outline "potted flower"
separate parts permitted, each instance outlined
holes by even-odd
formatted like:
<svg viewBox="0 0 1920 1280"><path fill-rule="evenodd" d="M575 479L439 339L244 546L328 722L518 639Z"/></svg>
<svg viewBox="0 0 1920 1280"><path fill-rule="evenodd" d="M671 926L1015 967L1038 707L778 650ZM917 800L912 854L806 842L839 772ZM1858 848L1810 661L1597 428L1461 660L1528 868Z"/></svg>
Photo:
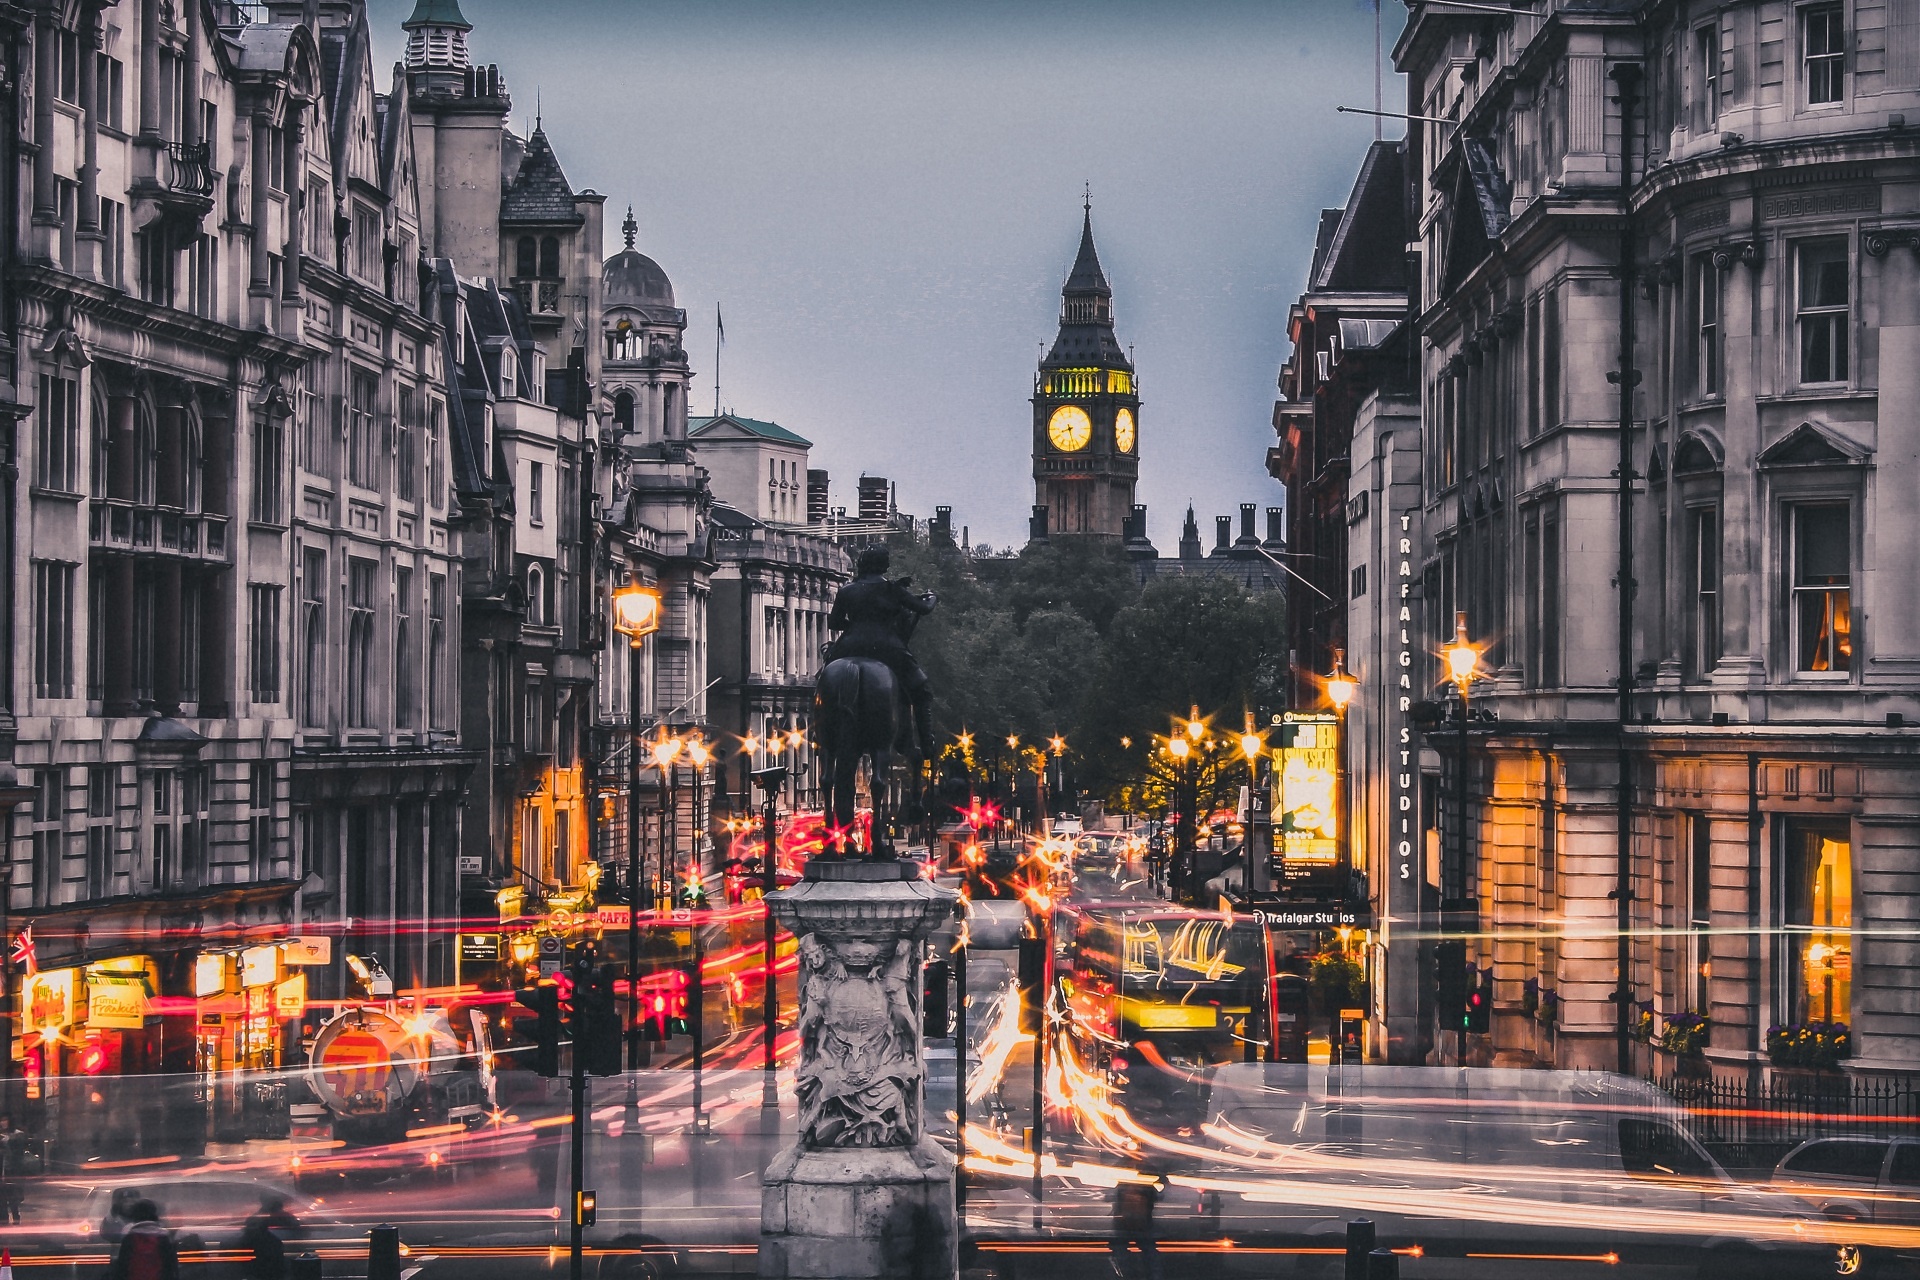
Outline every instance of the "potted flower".
<svg viewBox="0 0 1920 1280"><path fill-rule="evenodd" d="M1539 1004L1535 1016L1538 1023L1545 1028L1552 1029L1557 1023L1560 1000L1556 993L1543 987L1539 992Z"/></svg>
<svg viewBox="0 0 1920 1280"><path fill-rule="evenodd" d="M1706 1015L1688 1011L1668 1015L1656 1043L1660 1049L1674 1055L1676 1074L1683 1079L1704 1079L1709 1075L1703 1052L1710 1039L1711 1019Z"/></svg>
<svg viewBox="0 0 1920 1280"><path fill-rule="evenodd" d="M1771 1026L1767 1033L1767 1053L1775 1067L1808 1069L1817 1072L1837 1070L1842 1062L1852 1055L1851 1031L1847 1024L1835 1022L1807 1022Z"/></svg>
<svg viewBox="0 0 1920 1280"><path fill-rule="evenodd" d="M1635 1015L1629 1029L1632 1038L1642 1044L1648 1044L1653 1041L1655 1020L1654 1010L1651 1002L1635 1002Z"/></svg>
<svg viewBox="0 0 1920 1280"><path fill-rule="evenodd" d="M1536 1015L1540 1004L1540 981L1536 976L1524 979L1522 993L1522 1006L1523 1012L1530 1016Z"/></svg>

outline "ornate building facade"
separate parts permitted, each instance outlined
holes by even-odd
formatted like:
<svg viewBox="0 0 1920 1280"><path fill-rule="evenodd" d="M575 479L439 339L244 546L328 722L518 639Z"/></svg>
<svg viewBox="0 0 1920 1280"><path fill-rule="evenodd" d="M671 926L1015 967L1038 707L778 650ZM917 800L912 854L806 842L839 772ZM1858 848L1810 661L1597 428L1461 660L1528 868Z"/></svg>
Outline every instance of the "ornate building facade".
<svg viewBox="0 0 1920 1280"><path fill-rule="evenodd" d="M1510 17L1418 9L1395 48L1414 118L1406 158L1421 431L1416 499L1404 400L1376 396L1357 425L1347 504L1380 504L1405 533L1413 627L1405 641L1366 613L1378 596L1348 601L1349 659L1364 688L1392 689L1405 663L1413 689L1390 694L1391 711L1415 718L1404 759L1368 759L1355 794L1410 792L1419 832L1407 840L1370 803L1350 807L1378 886L1416 878L1447 911L1425 925L1458 929L1496 994L1491 1034L1465 1038L1468 1060L1672 1071L1672 1057L1641 1037L1706 1017L1705 1059L1719 1074L1756 1076L1783 1064L1773 1027L1846 1025L1851 1072L1899 1069L1920 1049L1913 949L1887 931L1920 911L1906 881L1920 824L1920 692L1912 515L1917 406L1907 371L1920 353L1920 188L1912 181L1920 76L1913 7L1833 3L1556 3ZM1374 983L1374 1015L1386 1043L1416 1058L1431 1038L1422 980ZM1471 721L1433 723L1443 692L1436 654L1461 616L1480 654ZM1397 927L1424 922L1401 903L1381 902ZM1464 763L1466 808L1447 802Z"/></svg>

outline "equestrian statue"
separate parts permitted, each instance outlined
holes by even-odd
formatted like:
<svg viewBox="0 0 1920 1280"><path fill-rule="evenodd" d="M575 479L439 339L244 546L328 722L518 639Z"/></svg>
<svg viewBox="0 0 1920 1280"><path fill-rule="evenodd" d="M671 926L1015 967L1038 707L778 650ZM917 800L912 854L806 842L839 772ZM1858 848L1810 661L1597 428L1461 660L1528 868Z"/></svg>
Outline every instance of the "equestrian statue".
<svg viewBox="0 0 1920 1280"><path fill-rule="evenodd" d="M857 576L838 591L827 624L833 634L816 687L813 733L827 782L827 809L835 852L842 857L855 820L855 781L860 760L867 758L874 808L868 857L893 858L886 834L890 794L886 778L897 755L917 764L932 755L931 691L928 679L908 647L915 626L938 602L933 592L913 593L909 579L889 580L890 550L883 543L864 548L857 559Z"/></svg>

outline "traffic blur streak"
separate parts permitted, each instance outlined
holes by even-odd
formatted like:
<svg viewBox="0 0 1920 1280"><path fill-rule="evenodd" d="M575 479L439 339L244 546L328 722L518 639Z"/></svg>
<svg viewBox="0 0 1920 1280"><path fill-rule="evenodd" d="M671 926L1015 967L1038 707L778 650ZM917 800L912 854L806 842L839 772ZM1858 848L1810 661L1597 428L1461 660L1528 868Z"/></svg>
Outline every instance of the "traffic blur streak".
<svg viewBox="0 0 1920 1280"><path fill-rule="evenodd" d="M1201 1129L1204 1141L1160 1133L1138 1122L1117 1102L1106 1078L1081 1061L1071 1037L1055 1029L1045 1092L1048 1108L1069 1115L1080 1135L1107 1153L1108 1159L1073 1158L1052 1151L1042 1156L1043 1175L1087 1188L1105 1189L1158 1176L1192 1193L1237 1197L1244 1209L1219 1216L1220 1229L1259 1236L1273 1205L1324 1213L1330 1226L1358 1212L1386 1224L1400 1220L1408 1237L1422 1234L1421 1221L1466 1239L1498 1228L1569 1245L1599 1238L1667 1239L1701 1244L1762 1242L1810 1250L1846 1245L1893 1250L1920 1248L1920 1228L1883 1224L1830 1222L1812 1217L1793 1195L1735 1183L1714 1167L1709 1176L1683 1177L1656 1170L1646 1175L1558 1164L1473 1162L1357 1150L1357 1141L1285 1142L1266 1132L1215 1118ZM1032 1153L989 1128L970 1126L965 1168L975 1177L1012 1182L1031 1175ZM1410 1107L1443 1127L1472 1129L1477 1105L1436 1096L1420 1099L1366 1093L1366 1073L1396 1070L1370 1067L1359 1074L1360 1093L1332 1098L1338 1108ZM983 1053L982 1071L968 1092L983 1095L997 1084L1008 1055ZM1296 1114L1296 1133L1314 1105L1295 1092L1272 1091ZM1604 1119L1644 1115L1644 1108L1604 1103L1590 1110ZM1610 1252L1555 1254L1562 1260L1612 1261ZM1545 1259L1544 1252L1474 1253L1469 1256ZM1444 1089L1455 1073L1435 1070L1433 1084ZM1535 1139L1577 1146L1584 1139Z"/></svg>

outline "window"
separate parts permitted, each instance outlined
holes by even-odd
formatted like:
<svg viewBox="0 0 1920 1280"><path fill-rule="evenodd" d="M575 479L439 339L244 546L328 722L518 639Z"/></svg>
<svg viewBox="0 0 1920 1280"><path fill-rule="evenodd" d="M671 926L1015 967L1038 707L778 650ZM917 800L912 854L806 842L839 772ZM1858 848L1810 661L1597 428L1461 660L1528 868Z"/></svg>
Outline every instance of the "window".
<svg viewBox="0 0 1920 1280"><path fill-rule="evenodd" d="M546 719L544 713L544 689L537 681L528 680L525 686L522 705L523 717L522 748L528 752L541 753L547 749L546 734Z"/></svg>
<svg viewBox="0 0 1920 1280"><path fill-rule="evenodd" d="M350 728L371 728L371 684L374 677L374 588L376 561L351 557L349 561L347 657L347 719Z"/></svg>
<svg viewBox="0 0 1920 1280"><path fill-rule="evenodd" d="M1560 312L1557 292L1549 292L1543 296L1542 311L1542 362L1540 375L1543 412L1543 429L1550 429L1558 425L1561 419L1562 391Z"/></svg>
<svg viewBox="0 0 1920 1280"><path fill-rule="evenodd" d="M62 493L78 493L80 465L79 414L79 385L77 379L61 374L47 374L40 377L40 394L35 483L39 488Z"/></svg>
<svg viewBox="0 0 1920 1280"><path fill-rule="evenodd" d="M543 811L529 802L523 809L522 838L520 855L520 871L538 876L541 870L541 853L544 846L544 834Z"/></svg>
<svg viewBox="0 0 1920 1280"><path fill-rule="evenodd" d="M262 760L250 763L247 795L249 851L255 874L266 876L274 850L272 810L276 781L274 763Z"/></svg>
<svg viewBox="0 0 1920 1280"><path fill-rule="evenodd" d="M1801 244L1797 249L1797 296L1800 343L1800 382L1805 383L1845 382L1848 376L1849 296L1848 246L1842 240L1830 240Z"/></svg>
<svg viewBox="0 0 1920 1280"><path fill-rule="evenodd" d="M99 226L102 239L102 252L101 265L103 282L116 288L124 287L126 218L125 206L116 201L103 197L100 202Z"/></svg>
<svg viewBox="0 0 1920 1280"><path fill-rule="evenodd" d="M560 276L560 253L559 242L556 236L549 235L542 238L540 246L539 264L541 277L556 278Z"/></svg>
<svg viewBox="0 0 1920 1280"><path fill-rule="evenodd" d="M1691 993L1691 1012L1710 1014L1712 849L1710 817L1703 813L1687 814L1690 853L1689 870L1687 958L1690 976L1689 988Z"/></svg>
<svg viewBox="0 0 1920 1280"><path fill-rule="evenodd" d="M1716 1172L1715 1167L1681 1130L1664 1120L1625 1118L1618 1121L1619 1152L1623 1167L1629 1174L1680 1177L1710 1177Z"/></svg>
<svg viewBox="0 0 1920 1280"><path fill-rule="evenodd" d="M101 127L116 132L124 132L124 64L119 60L103 54L97 54L97 105L95 109Z"/></svg>
<svg viewBox="0 0 1920 1280"><path fill-rule="evenodd" d="M537 242L535 237L528 235L519 237L516 244L516 261L515 276L530 277L537 275Z"/></svg>
<svg viewBox="0 0 1920 1280"><path fill-rule="evenodd" d="M1813 1143L1786 1162L1786 1169L1791 1173L1874 1179L1878 1177L1887 1151L1887 1142L1868 1139L1830 1139Z"/></svg>
<svg viewBox="0 0 1920 1280"><path fill-rule="evenodd" d="M269 524L285 524L283 485L285 434L284 419L269 410L258 413L252 427L253 444L252 507L251 516L254 521Z"/></svg>
<svg viewBox="0 0 1920 1280"><path fill-rule="evenodd" d="M378 383L374 375L355 367L350 374L349 424L349 479L351 483L366 489L378 488L379 479L379 440L375 415L378 393Z"/></svg>
<svg viewBox="0 0 1920 1280"><path fill-rule="evenodd" d="M383 239L381 219L378 213L363 206L354 207L352 228L354 273L363 281L372 284L381 283L383 278Z"/></svg>
<svg viewBox="0 0 1920 1280"><path fill-rule="evenodd" d="M138 234L137 241L141 296L145 301L166 307L174 306L175 290L176 252L168 227L162 222L149 226Z"/></svg>
<svg viewBox="0 0 1920 1280"><path fill-rule="evenodd" d="M1698 127L1702 132L1717 123L1720 88L1721 48L1718 24L1708 24L1697 29L1694 34L1698 89Z"/></svg>
<svg viewBox="0 0 1920 1280"><path fill-rule="evenodd" d="M447 576L434 572L429 579L429 626L426 682L427 706L427 720L429 727L438 727L446 720L443 690L445 681L447 605Z"/></svg>
<svg viewBox="0 0 1920 1280"><path fill-rule="evenodd" d="M252 701L265 704L277 703L280 699L280 624L281 586L267 584L249 584L249 688Z"/></svg>
<svg viewBox="0 0 1920 1280"><path fill-rule="evenodd" d="M1782 989L1787 1001L1781 1021L1850 1023L1852 879L1850 834L1846 823L1788 818L1782 820L1782 956L1786 970Z"/></svg>
<svg viewBox="0 0 1920 1280"><path fill-rule="evenodd" d="M86 841L86 865L87 897L93 899L109 896L113 870L113 822L115 807L118 766L108 764L88 767L88 799Z"/></svg>
<svg viewBox="0 0 1920 1280"><path fill-rule="evenodd" d="M395 724L398 728L411 729L415 725L416 671L413 638L411 633L412 613L412 569L401 565L395 572L394 665Z"/></svg>
<svg viewBox="0 0 1920 1280"><path fill-rule="evenodd" d="M1694 265L1694 305L1696 336L1696 358L1697 392L1703 396L1715 396L1722 392L1722 355L1721 334L1722 274L1709 253L1696 257Z"/></svg>
<svg viewBox="0 0 1920 1280"><path fill-rule="evenodd" d="M435 398L428 401L427 426L427 457L426 462L428 502L435 511L443 508L446 494L444 427L445 404Z"/></svg>
<svg viewBox="0 0 1920 1280"><path fill-rule="evenodd" d="M622 435L630 434L633 429L635 405L635 398L630 392L623 390L615 395L613 405L613 419L617 434Z"/></svg>
<svg viewBox="0 0 1920 1280"><path fill-rule="evenodd" d="M410 303L417 301L419 278L419 258L412 236L403 232L396 236L394 259L397 265L393 282L393 294L400 301Z"/></svg>
<svg viewBox="0 0 1920 1280"><path fill-rule="evenodd" d="M1719 601L1721 540L1718 507L1689 508L1686 513L1687 598L1690 606L1686 637L1685 665L1688 676L1700 677L1711 671L1721 654L1721 625Z"/></svg>
<svg viewBox="0 0 1920 1280"><path fill-rule="evenodd" d="M64 766L35 770L32 780L33 793L31 810L33 903L40 908L58 902L64 839L64 791L66 772Z"/></svg>
<svg viewBox="0 0 1920 1280"><path fill-rule="evenodd" d="M132 620L132 641L130 655L130 693L135 700L148 699L154 697L157 649L156 621L157 609L157 585L153 575L136 574L133 579Z"/></svg>
<svg viewBox="0 0 1920 1280"><path fill-rule="evenodd" d="M1851 630L1850 572L1851 549L1849 508L1844 504L1810 504L1791 507L1791 628L1793 637L1795 670L1801 673L1836 674L1850 672L1853 649Z"/></svg>
<svg viewBox="0 0 1920 1280"><path fill-rule="evenodd" d="M212 235L203 235L195 238L187 244L188 272L188 310L194 314L209 319L217 318L219 266L218 259L218 239Z"/></svg>
<svg viewBox="0 0 1920 1280"><path fill-rule="evenodd" d="M1845 94L1845 52L1844 6L1840 4L1811 5L1800 11L1803 70L1807 104L1814 106L1843 103Z"/></svg>
<svg viewBox="0 0 1920 1280"><path fill-rule="evenodd" d="M304 552L302 591L302 724L311 727L323 727L326 722L325 675L327 654L325 607L327 592L326 554L323 550L309 548Z"/></svg>
<svg viewBox="0 0 1920 1280"><path fill-rule="evenodd" d="M75 581L77 564L51 561L35 561L33 565L34 615L34 675L36 696L43 698L68 698L73 696L74 669L73 646Z"/></svg>
<svg viewBox="0 0 1920 1280"><path fill-rule="evenodd" d="M56 27L49 35L54 62L55 76L53 86L54 95L57 100L74 105L79 105L79 67L80 45L78 31Z"/></svg>
<svg viewBox="0 0 1920 1280"><path fill-rule="evenodd" d="M415 454L415 390L409 387L396 387L395 392L396 402L395 431L396 496L402 501L413 502L416 496L415 473L417 462Z"/></svg>
<svg viewBox="0 0 1920 1280"><path fill-rule="evenodd" d="M329 425L323 390L325 385L325 361L314 357L302 368L300 400L301 464L308 472L325 477L331 475Z"/></svg>
<svg viewBox="0 0 1920 1280"><path fill-rule="evenodd" d="M186 887L196 887L200 884L201 869L205 864L207 833L210 823L210 788L207 768L201 766L182 770L180 776L181 821L179 848L179 883Z"/></svg>
<svg viewBox="0 0 1920 1280"><path fill-rule="evenodd" d="M529 625L546 625L545 590L545 576L537 564L528 566L526 581L527 602L526 607L526 620Z"/></svg>
<svg viewBox="0 0 1920 1280"><path fill-rule="evenodd" d="M1365 596L1367 591L1367 566L1363 564L1353 568L1350 573L1350 597L1357 598Z"/></svg>
<svg viewBox="0 0 1920 1280"><path fill-rule="evenodd" d="M537 526L544 524L544 501L543 490L544 486L543 465L537 462L530 463L529 496L529 513L531 523Z"/></svg>

